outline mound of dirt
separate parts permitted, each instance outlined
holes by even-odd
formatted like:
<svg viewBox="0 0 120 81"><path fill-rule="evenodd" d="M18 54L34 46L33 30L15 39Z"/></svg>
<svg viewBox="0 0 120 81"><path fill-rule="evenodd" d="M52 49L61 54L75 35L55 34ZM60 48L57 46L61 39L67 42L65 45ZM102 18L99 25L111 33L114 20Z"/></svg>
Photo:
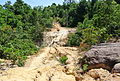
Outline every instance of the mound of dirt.
<svg viewBox="0 0 120 81"><path fill-rule="evenodd" d="M25 64L29 66L24 67L11 69L5 72L7 73L7 74L1 77L0 76L0 81L76 81L75 78L75 73L74 71L76 68L77 59L79 58L78 56L78 52L77 48L73 47L55 47L57 48L51 47L46 47L46 49L45 47L41 53L40 51L40 54L38 56L34 57L30 64ZM59 61L59 57L66 55L68 57L67 64L68 65L62 65Z"/></svg>
<svg viewBox="0 0 120 81"><path fill-rule="evenodd" d="M110 71L105 70L101 68L102 69L93 69L84 74L82 78L84 78L80 81L120 81L120 74L112 74L108 72Z"/></svg>

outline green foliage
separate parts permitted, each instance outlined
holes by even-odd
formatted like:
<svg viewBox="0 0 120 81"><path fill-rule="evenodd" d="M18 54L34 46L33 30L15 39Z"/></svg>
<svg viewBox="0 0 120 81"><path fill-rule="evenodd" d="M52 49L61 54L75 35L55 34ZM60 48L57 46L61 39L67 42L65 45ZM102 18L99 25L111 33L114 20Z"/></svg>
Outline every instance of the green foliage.
<svg viewBox="0 0 120 81"><path fill-rule="evenodd" d="M68 58L67 56L63 56L59 59L62 64L66 65L66 60L67 62Z"/></svg>
<svg viewBox="0 0 120 81"><path fill-rule="evenodd" d="M78 34L69 34L67 44L69 46L79 46L80 44L80 39Z"/></svg>
<svg viewBox="0 0 120 81"><path fill-rule="evenodd" d="M99 29L96 28L92 26L90 27L90 26L84 29L78 29L78 32L82 34L80 38L80 39L82 43L86 43L90 45L91 45L95 44L99 42L99 38L97 38L101 36L97 33L99 33Z"/></svg>
<svg viewBox="0 0 120 81"><path fill-rule="evenodd" d="M77 1L73 0L64 0L64 4L76 3L75 2Z"/></svg>
<svg viewBox="0 0 120 81"><path fill-rule="evenodd" d="M93 13L95 13L92 19L94 23L93 25L100 28L106 28L106 29L109 35L110 34L115 34L115 30L118 30L120 26L119 22L118 22L120 18L119 17L120 15L117 13L120 13L120 5L116 4L116 2L112 1L114 2L108 2L110 3L106 2L97 2L94 7L96 11Z"/></svg>
<svg viewBox="0 0 120 81"><path fill-rule="evenodd" d="M10 26L6 26L0 29L1 38L0 36L0 58L9 59L14 60L12 61L20 66L22 66L24 63L28 55L34 54L38 49L37 49L35 45L32 41L32 40L27 38L27 34L23 33L22 35L20 32L16 32L16 30L13 30Z"/></svg>
<svg viewBox="0 0 120 81"><path fill-rule="evenodd" d="M79 46L79 44L82 49L84 47L84 48L88 47L89 49L89 46L97 44L101 42L107 41L110 37L111 36L107 34L107 32L106 28L102 28L94 27L93 25L93 21L91 20L85 19L83 23L84 24L80 23L78 24L77 31L75 34L69 35L68 44L70 46ZM87 46L85 47L83 46Z"/></svg>
<svg viewBox="0 0 120 81"><path fill-rule="evenodd" d="M119 4L120 4L120 1L118 0L114 0Z"/></svg>
<svg viewBox="0 0 120 81"><path fill-rule="evenodd" d="M79 38L75 41L80 41L80 45L85 43L86 44L91 45L89 46L93 45L103 42L107 42L110 38L114 37L118 38L119 37L120 23L119 24L120 16L120 5L118 4L114 1L113 0L109 1L98 1L100 0L93 2L86 2L87 1L80 2L82 3L84 2L84 7L82 7L82 9L86 8L87 13L84 14L83 18L83 22L80 22L78 23L76 35L73 35L77 37L73 37L75 38ZM73 36L71 36L70 36L68 40L69 42ZM72 45L76 45L77 47L76 42L75 42L73 43L72 44ZM85 7L85 2L86 4L86 5Z"/></svg>
<svg viewBox="0 0 120 81"><path fill-rule="evenodd" d="M120 37L120 29L118 30L116 30L115 33L116 33L116 37Z"/></svg>
<svg viewBox="0 0 120 81"><path fill-rule="evenodd" d="M87 71L88 69L88 64L83 64L82 68L84 70L82 71Z"/></svg>
<svg viewBox="0 0 120 81"><path fill-rule="evenodd" d="M12 3L8 1L5 5L1 6L0 7L0 39L0 58L13 60L13 62L19 66L23 66L25 61L29 55L34 54L39 49L36 46L36 45L38 41L40 46L41 45L42 39L42 33L41 33L44 29L43 25L40 26L41 20L39 23L38 22L38 20L30 22L31 21L31 17L34 17L34 19L37 14L38 16L38 12L36 15L32 14L32 13L34 10L28 5L21 0L17 0L13 5L10 4ZM38 23L39 24L35 25L37 23Z"/></svg>
<svg viewBox="0 0 120 81"><path fill-rule="evenodd" d="M42 33L45 29L47 27L51 28L52 26L53 21L55 21L59 22L62 26L71 27L77 27L77 31L75 34L71 34L69 35L67 45L72 46L78 46L87 45L89 46L103 42L107 42L108 41L110 37L114 37L119 38L120 36L120 7L119 0L91 0L82 0L78 3L75 3L75 0L66 0L67 4L65 3L62 5L57 5L54 3L50 6L46 7L36 6L38 7L31 8L31 6L25 3L21 0L16 0L16 1L12 6L10 1L6 1L5 5L0 5L0 54L0 58L11 59L20 66L24 65L24 62L27 56L32 54L36 51L37 51L36 45L41 46L43 38L43 34Z"/></svg>

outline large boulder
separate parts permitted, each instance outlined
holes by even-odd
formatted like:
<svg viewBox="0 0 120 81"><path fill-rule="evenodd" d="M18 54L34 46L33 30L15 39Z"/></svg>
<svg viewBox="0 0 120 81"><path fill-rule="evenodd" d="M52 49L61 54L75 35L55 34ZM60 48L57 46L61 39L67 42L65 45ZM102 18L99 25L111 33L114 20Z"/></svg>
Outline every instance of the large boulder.
<svg viewBox="0 0 120 81"><path fill-rule="evenodd" d="M111 71L111 70L115 64L120 63L120 43L101 43L103 44L99 44L98 46L93 46L89 51L84 54L84 57L81 62L83 63L81 64L88 64L89 65L88 69L99 68L103 68L107 69Z"/></svg>

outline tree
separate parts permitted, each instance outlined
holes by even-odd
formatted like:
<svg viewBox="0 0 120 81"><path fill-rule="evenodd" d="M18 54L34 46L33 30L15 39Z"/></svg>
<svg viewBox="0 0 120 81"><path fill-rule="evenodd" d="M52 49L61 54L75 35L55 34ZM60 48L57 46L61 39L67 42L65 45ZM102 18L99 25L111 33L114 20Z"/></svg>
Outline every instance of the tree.
<svg viewBox="0 0 120 81"><path fill-rule="evenodd" d="M12 4L11 1L8 1L4 4L6 5L3 5L4 8L10 10L8 11L13 11L14 9L12 5L10 4Z"/></svg>
<svg viewBox="0 0 120 81"><path fill-rule="evenodd" d="M120 0L114 0L119 4L120 4Z"/></svg>
<svg viewBox="0 0 120 81"><path fill-rule="evenodd" d="M64 3L69 4L77 2L74 0L64 0Z"/></svg>

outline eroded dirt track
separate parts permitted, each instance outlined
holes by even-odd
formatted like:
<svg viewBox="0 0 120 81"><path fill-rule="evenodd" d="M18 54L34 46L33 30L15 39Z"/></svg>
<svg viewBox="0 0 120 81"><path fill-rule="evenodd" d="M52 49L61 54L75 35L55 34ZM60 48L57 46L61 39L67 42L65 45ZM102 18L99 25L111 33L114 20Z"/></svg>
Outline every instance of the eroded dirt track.
<svg viewBox="0 0 120 81"><path fill-rule="evenodd" d="M25 67L21 67L8 70L4 76L0 77L0 81L76 81L75 77L75 73L74 71L76 68L77 59L79 55L78 54L78 49L75 47L61 47L66 43L67 37L67 36L69 33L74 31L75 29L74 30L70 29L64 28L57 26L57 28L55 28L51 29L51 31L46 33L45 35L46 37L44 41L47 46L48 47L43 48L42 51L38 52L36 56L32 57L27 63L26 61ZM59 61L60 57L64 56L68 56L67 65L62 65ZM58 30L59 28L59 32Z"/></svg>
<svg viewBox="0 0 120 81"><path fill-rule="evenodd" d="M17 68L11 69L8 71L7 72L5 76L1 77L0 78L1 81L3 80L4 81L76 81L74 75L75 75L74 71L76 67L75 65L76 63L76 58L77 58L79 57L75 54L78 54L77 48L73 47L59 47L55 48L51 47L46 47L42 53L41 53L36 57L34 57L34 58L30 65L29 66ZM66 55L68 58L67 65L65 66L61 65L61 64L58 59L59 59L60 55L61 57L62 55Z"/></svg>
<svg viewBox="0 0 120 81"><path fill-rule="evenodd" d="M79 54L79 48L75 47L64 47L64 46L66 43L67 37L69 33L74 33L75 31L75 29L63 28L59 26L61 25L56 25L56 27L52 29L51 30L51 31L45 33L44 38L44 46L47 46L44 48L40 49L36 55L30 57L30 59L28 59L24 67L20 67L14 68L4 72L5 71L0 71L0 77L0 81L120 81L120 73L112 74L108 71L104 69L94 69L90 70L87 72L82 74L81 68L79 64L78 66L78 59L82 57L81 54L80 52ZM63 56L67 56L68 58L69 59L65 62L68 64L64 65L58 60Z"/></svg>

